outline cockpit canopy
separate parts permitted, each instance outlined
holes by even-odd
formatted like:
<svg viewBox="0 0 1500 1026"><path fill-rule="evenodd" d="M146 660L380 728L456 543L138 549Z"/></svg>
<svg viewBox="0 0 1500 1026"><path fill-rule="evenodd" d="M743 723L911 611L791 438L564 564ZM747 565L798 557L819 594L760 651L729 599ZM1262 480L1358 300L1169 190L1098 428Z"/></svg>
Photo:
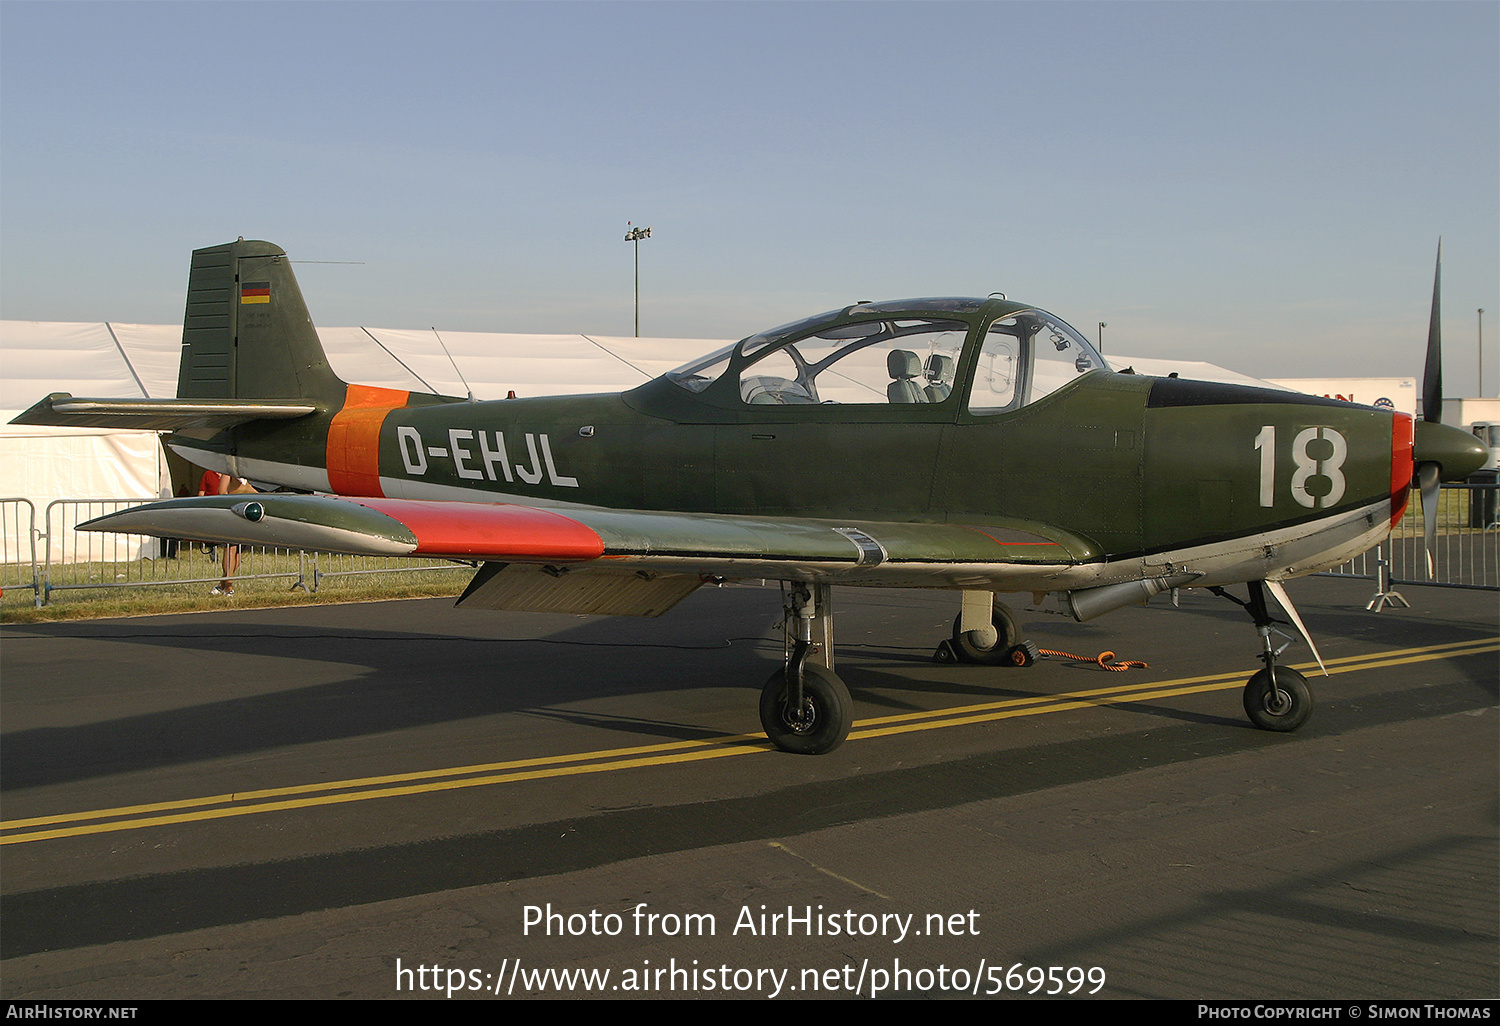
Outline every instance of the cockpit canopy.
<svg viewBox="0 0 1500 1026"><path fill-rule="evenodd" d="M997 414L1037 401L1083 374L1109 366L1081 334L1051 313L1002 300L957 297L860 304L824 313L762 332L668 372L666 379L681 388L721 404L768 405L929 405L961 401L970 414Z"/></svg>

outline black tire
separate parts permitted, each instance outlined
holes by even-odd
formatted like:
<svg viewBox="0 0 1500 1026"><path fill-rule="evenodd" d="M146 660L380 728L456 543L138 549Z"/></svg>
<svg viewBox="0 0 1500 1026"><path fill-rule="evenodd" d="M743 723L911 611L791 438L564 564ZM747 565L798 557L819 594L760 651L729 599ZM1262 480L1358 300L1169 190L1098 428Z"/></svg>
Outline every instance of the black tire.
<svg viewBox="0 0 1500 1026"><path fill-rule="evenodd" d="M768 738L781 750L798 754L819 755L835 750L847 738L852 722L852 700L846 686L838 676L820 666L805 664L803 672L804 706L800 718L789 708L786 701L788 688L784 669L774 672L762 691L760 706L761 721Z"/></svg>
<svg viewBox="0 0 1500 1026"><path fill-rule="evenodd" d="M1270 674L1264 668L1252 676L1244 689L1243 700L1245 712L1252 723L1261 729L1280 732L1294 731L1303 725L1313 712L1314 701L1305 677L1300 673L1287 667L1277 666L1275 672L1276 690L1272 690Z"/></svg>
<svg viewBox="0 0 1500 1026"><path fill-rule="evenodd" d="M992 621L997 633L996 642L990 646L983 646L976 641L974 632L960 631L961 616L955 618L952 633L952 647L962 662L992 665L1026 665L1014 661L1011 650L1021 641L1019 625L1012 611L1004 604L994 603Z"/></svg>

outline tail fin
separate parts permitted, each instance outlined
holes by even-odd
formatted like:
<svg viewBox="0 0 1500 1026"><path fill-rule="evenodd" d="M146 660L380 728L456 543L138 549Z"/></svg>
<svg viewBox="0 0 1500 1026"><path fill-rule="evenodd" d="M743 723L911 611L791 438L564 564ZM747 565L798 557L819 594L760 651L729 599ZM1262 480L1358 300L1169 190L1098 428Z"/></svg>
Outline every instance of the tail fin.
<svg viewBox="0 0 1500 1026"><path fill-rule="evenodd" d="M285 252L270 242L242 240L193 252L187 296L177 394L179 399L303 399L336 409L344 402L346 387L330 368Z"/></svg>
<svg viewBox="0 0 1500 1026"><path fill-rule="evenodd" d="M283 249L268 243L242 240L193 252L176 399L76 398L67 393L51 394L14 419L11 423L80 427L87 426L145 430L219 430L258 421L282 421L336 411L345 404L347 385L332 373Z"/></svg>

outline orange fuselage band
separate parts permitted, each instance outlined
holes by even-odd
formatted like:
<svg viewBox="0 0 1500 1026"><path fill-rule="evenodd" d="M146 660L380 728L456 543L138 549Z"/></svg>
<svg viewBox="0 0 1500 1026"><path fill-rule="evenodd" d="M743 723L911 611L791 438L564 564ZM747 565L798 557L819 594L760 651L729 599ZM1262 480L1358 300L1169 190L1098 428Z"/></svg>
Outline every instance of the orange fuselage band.
<svg viewBox="0 0 1500 1026"><path fill-rule="evenodd" d="M379 467L379 447L381 428L390 410L404 407L410 397L407 391L351 384L347 386L346 400L342 409L334 416L328 431L326 453L330 490L338 495L382 497Z"/></svg>

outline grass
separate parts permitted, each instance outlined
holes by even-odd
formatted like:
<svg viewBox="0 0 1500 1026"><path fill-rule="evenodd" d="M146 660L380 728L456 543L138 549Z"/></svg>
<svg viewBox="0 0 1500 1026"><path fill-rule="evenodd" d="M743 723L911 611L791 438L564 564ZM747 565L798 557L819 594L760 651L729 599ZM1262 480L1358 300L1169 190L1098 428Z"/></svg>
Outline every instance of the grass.
<svg viewBox="0 0 1500 1026"><path fill-rule="evenodd" d="M133 616L232 608L257 608L458 595L472 577L473 567L459 564L427 564L414 567L412 561L369 557L315 557L294 552L245 550L231 596L215 596L210 593L221 573L220 564L198 545L181 547L176 559L149 559L114 562L100 560L54 565L48 571L53 588L44 606L36 608L29 566L0 566L0 623L25 623L87 618ZM323 572L313 589L316 569Z"/></svg>
<svg viewBox="0 0 1500 1026"><path fill-rule="evenodd" d="M1471 501L1480 494L1477 490L1446 487L1440 490L1436 518L1438 534L1459 533L1474 530L1470 526ZM1396 534L1401 535L1421 537L1424 530L1420 494L1414 490L1402 519L1397 523Z"/></svg>

